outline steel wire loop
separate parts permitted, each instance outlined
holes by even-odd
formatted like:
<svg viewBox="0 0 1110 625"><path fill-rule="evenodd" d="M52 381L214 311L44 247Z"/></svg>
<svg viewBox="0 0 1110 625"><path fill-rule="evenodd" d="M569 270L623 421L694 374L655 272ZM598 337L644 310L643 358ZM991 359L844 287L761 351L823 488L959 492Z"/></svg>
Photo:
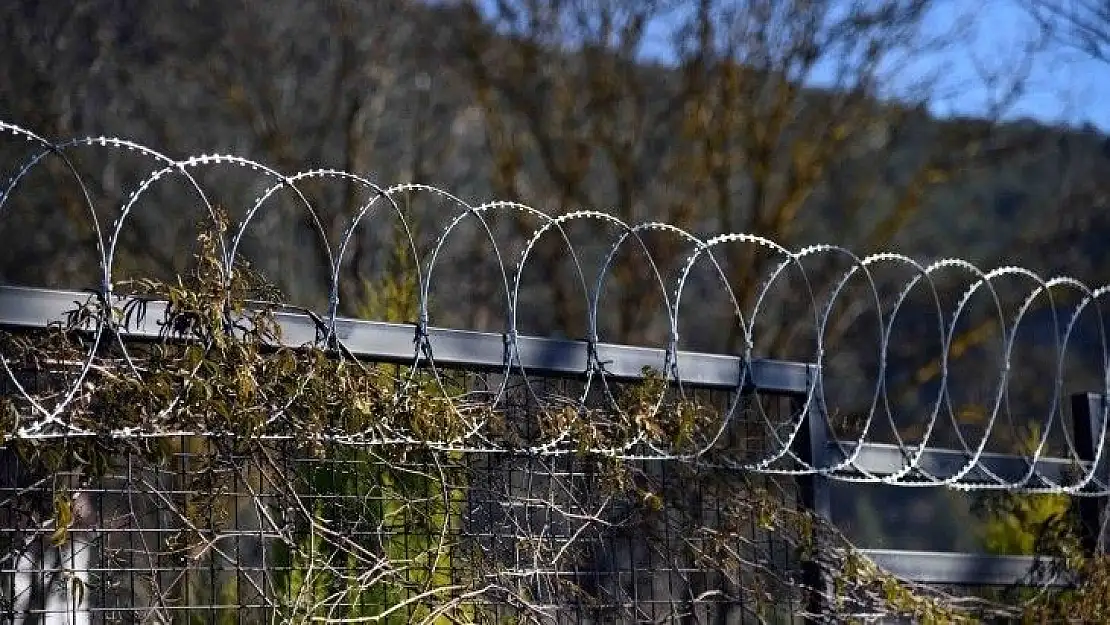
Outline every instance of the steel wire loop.
<svg viewBox="0 0 1110 625"><path fill-rule="evenodd" d="M183 184L188 196L176 200L196 206L214 225L227 205L202 173L212 171L251 175L258 193L217 243L226 275L246 260L245 246L250 237L265 238L276 220L292 219L327 261L326 310L288 304L285 310L309 313L319 323L313 344L344 352L344 267L356 260L359 238L394 227L405 251L421 261L414 266L415 330L409 377L430 373L440 393L459 405L476 397L454 393L444 378L467 363L437 361L435 302L444 280L458 279L451 250L469 228L484 246L497 300L489 306L503 313L504 356L497 382L480 396L494 408L522 395L548 411L575 410L589 419L597 407L630 419L620 395L625 384L604 359L606 316L620 305L617 272L631 263L640 271L636 278L656 295L665 328L654 367L670 389L657 394L649 412L659 412L671 399L696 395L679 330L702 322L707 287L728 307L730 329L738 336L739 377L728 405L699 427L690 444L679 445L647 427L587 450L614 458L702 461L758 473L825 476L843 481L982 490L1013 490L1105 496L1110 487L1097 468L1105 461L1106 409L1095 434L1095 462L1083 462L1069 423L1067 392L1110 392L1110 361L1101 313L1110 286L1092 286L1065 276L1047 278L1013 265L987 270L955 257L925 263L892 251L861 257L838 245L813 245L794 250L752 233L721 233L707 238L663 222L630 223L600 210L576 210L555 215L516 202L471 203L442 189L420 184L382 186L361 173L319 168L289 174L235 155L207 154L178 159L126 139L96 136L55 142L13 124L0 122L7 143L26 146L9 180L0 189L0 226L21 194L40 190L29 182L51 163L77 194L96 250L98 281L90 306L105 313L90 315L85 357L65 390L45 397L23 383L13 354L0 352L0 364L23 409L9 437L27 439L86 436L95 433L71 424L67 418L96 362L96 354L110 343L128 355L127 325L109 313L118 304L124 236L140 205L162 184ZM543 390L545 374L521 364L528 303L537 288L533 274L553 271L539 250L555 246L569 269L569 283L578 290L586 348L579 396L558 398ZM752 368L771 353L769 337L789 324L806 341L803 361L818 373L788 420L764 408ZM105 224L88 175L76 162L75 151L89 149L133 154L149 165ZM433 441L409 431L373 429L335 436L333 442L367 444L419 443L437 449L497 453L509 448L482 417L471 418L461 433ZM339 184L366 196L342 227L327 223L312 199L311 187ZM922 379L907 403L900 386L905 324L921 325L913 351L926 352L933 376ZM811 419L825 420L841 453L837 462L807 462L797 451L797 441ZM538 456L563 456L583 451L574 428L566 424L522 449ZM844 358L857 360L851 428L836 420L840 405L830 397ZM859 462L861 450L880 439L895 446L905 462L895 472L875 473ZM1019 474L1000 474L987 461L997 440L1021 441L1027 468ZM980 393L977 427L967 428L958 366L970 366L988 387ZM441 208L439 232L423 236L406 205L413 195L434 199ZM765 449L755 455L735 450L733 432L741 419L761 425ZM1052 375L1019 376L1027 365L1025 333L1051 329L1036 341ZM963 331L979 320L990 335L969 365ZM928 449L950 447L963 455L957 466L941 469L923 462ZM1087 372L1100 388L1070 388L1069 375L1079 361L1098 363ZM1019 406L1021 387L1036 382L1044 399L1037 415ZM1065 479L1043 462L1053 454L1075 462L1076 469ZM117 438L180 435L182 431L137 431L124 428L109 432ZM669 265L654 253L661 239L682 250ZM845 309L857 310L857 328L845 348ZM532 225L508 234L496 224L507 219ZM728 264L729 258L770 258L741 269ZM737 269L762 271L742 284L735 279ZM793 298L789 314L782 309L784 290ZM576 234L585 228L595 237L584 244ZM279 211L281 201L291 201L295 212Z"/></svg>

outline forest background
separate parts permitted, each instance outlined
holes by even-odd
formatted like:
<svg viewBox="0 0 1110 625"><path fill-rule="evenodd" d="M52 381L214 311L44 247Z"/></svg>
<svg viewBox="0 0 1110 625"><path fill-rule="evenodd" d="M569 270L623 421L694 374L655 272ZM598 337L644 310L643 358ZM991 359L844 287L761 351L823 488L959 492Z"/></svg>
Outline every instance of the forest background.
<svg viewBox="0 0 1110 625"><path fill-rule="evenodd" d="M1098 1L1032 0L981 5L940 0L493 0L481 2L348 1L188 2L9 0L0 9L0 118L54 139L90 134L126 137L176 155L228 152L253 158L286 172L325 166L362 173L383 184L412 181L434 185L475 203L493 199L520 201L555 215L581 209L605 210L628 222L664 220L702 236L731 232L757 233L792 249L815 243L836 243L861 254L893 249L923 261L958 255L985 267L1017 263L1046 275L1065 272L1094 284L1106 283L1110 146L1100 85L1110 85L1110 13ZM0 219L0 279L3 283L72 288L97 286L95 250L78 188L46 186L46 173L32 175ZM1026 551L1027 540L1000 538L975 501L946 491L837 489L838 520L863 547ZM294 302L320 308L326 301L326 256L291 205L267 216L245 244L245 254ZM118 261L121 274L170 277L184 270L194 252L194 206L169 187L154 192L134 217ZM476 233L456 238L437 283L437 304L435 325L502 332L505 321L490 248ZM518 312L523 333L583 338L587 308L563 247L541 244L535 251ZM618 257L600 321L603 341L657 346L666 342L666 315L642 257ZM849 307L837 312L826 336L834 413L847 419L866 407L876 353L870 310ZM982 424L1001 323L985 302L974 302L957 332L950 387L967 428ZM920 434L920 413L937 381L939 348L923 306L907 316L888 355L906 439ZM343 314L358 314L412 268L392 228L376 228L359 238L341 277ZM721 291L703 276L694 279L698 310L680 319L681 348L736 354L744 338ZM761 356L810 359L813 329L798 321L799 301L784 287L759 322L756 350ZM97 208L110 216L147 170L127 155L97 156L77 163L94 181ZM1052 364L1041 344L1030 338L1010 390L1018 412L1036 419L1047 407L1049 389L1038 383ZM332 241L367 198L352 184L308 187ZM740 302L749 307L772 260L739 245L720 257ZM240 218L259 190L257 180L212 171L219 202ZM419 252L427 252L447 213L423 195L404 205L417 227ZM1067 380L1070 391L1098 390L1098 354L1092 351ZM493 225L510 252L538 225L522 215ZM668 272L681 267L685 247L662 239L652 246L653 259ZM584 229L571 233L586 259L608 240ZM1 143L0 165L16 168L24 146ZM999 435L990 448L1010 452L1025 443L1021 436ZM955 276L940 289L953 304L968 282ZM1029 284L1002 293L1014 311ZM842 266L808 267L817 275L834 275Z"/></svg>

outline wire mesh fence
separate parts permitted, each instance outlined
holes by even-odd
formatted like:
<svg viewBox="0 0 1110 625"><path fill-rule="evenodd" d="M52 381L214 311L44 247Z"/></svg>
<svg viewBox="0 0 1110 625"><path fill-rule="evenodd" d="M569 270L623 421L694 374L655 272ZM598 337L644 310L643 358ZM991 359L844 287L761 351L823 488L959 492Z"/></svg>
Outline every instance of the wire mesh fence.
<svg viewBox="0 0 1110 625"><path fill-rule="evenodd" d="M150 623L343 622L552 622L557 623L746 622L759 616L772 622L791 622L804 605L799 546L759 517L773 509L744 509L734 493L756 489L772 494L783 510L799 506L792 479L755 476L676 460L614 461L588 453L544 456L533 452L440 451L414 446L331 442L311 445L292 434L252 443L221 436L166 436L135 440L126 452L104 457L96 476L46 472L47 462L32 466L10 449L0 450L5 465L0 493L0 537L5 557L0 569L2 613L8 622ZM564 401L583 391L583 380L544 376L530 393L508 391L503 407L508 436L526 436L540 413L534 400ZM489 373L445 372L453 387L474 394L497 384ZM730 391L698 390L698 401L724 410L734 399ZM72 451L61 438L37 443L35 457ZM27 371L19 378L42 389L60 371ZM741 418L732 434L740 447L759 445ZM799 403L785 400L773 408L787 416Z"/></svg>

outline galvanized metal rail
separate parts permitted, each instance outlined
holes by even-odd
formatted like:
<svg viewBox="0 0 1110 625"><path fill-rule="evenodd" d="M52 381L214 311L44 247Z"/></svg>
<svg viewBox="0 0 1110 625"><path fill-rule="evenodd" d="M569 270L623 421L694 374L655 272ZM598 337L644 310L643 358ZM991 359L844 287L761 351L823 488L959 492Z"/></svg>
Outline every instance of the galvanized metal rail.
<svg viewBox="0 0 1110 625"><path fill-rule="evenodd" d="M335 325L336 336L353 356L376 361L410 363L419 358L429 359L438 366L462 367L481 370L514 369L551 375L573 376L586 374L589 367L589 345L586 341L516 336L516 356L509 357L506 334L437 328L426 329L430 355L422 354L415 344L415 325L351 319L337 319ZM813 365L773 360L754 360L745 373L741 357L684 351L677 351L676 366L681 383L695 387L730 389L738 387L744 374L750 387L771 394L796 395L806 393L813 375ZM66 314L92 297L89 292L6 286L0 286L0 328L40 328L65 319ZM644 367L663 368L666 350L598 342L595 346L597 361L604 363L605 376L619 380L634 380L642 378ZM281 328L282 343L290 347L311 344L318 339L319 325L309 314L279 311L275 317ZM165 302L148 303L145 315L120 332L124 338L141 339L158 338L161 328L156 322L164 317Z"/></svg>

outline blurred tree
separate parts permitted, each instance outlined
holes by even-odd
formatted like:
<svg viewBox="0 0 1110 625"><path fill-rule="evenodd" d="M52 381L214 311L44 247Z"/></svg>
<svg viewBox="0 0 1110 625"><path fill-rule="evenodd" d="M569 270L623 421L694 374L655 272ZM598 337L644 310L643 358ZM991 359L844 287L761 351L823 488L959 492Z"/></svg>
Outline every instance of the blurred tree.
<svg viewBox="0 0 1110 625"><path fill-rule="evenodd" d="M108 134L141 141L174 156L225 151L257 159L286 174L317 166L357 172L385 184L417 177L429 183L460 162L449 127L463 107L442 102L446 77L430 77L417 53L419 33L440 30L434 10L403 0L370 3L290 2L180 3L168 8L126 0L77 0L58 10L21 0L0 7L0 34L8 51L0 62L6 79L0 87L0 118L28 127L50 138ZM92 286L94 235L77 187L21 190L8 207L2 227L17 243L0 258L4 280L58 285L62 281ZM319 304L330 278L327 247L302 207L278 197L259 219L258 235L245 238L244 253L277 279L292 299ZM176 188L154 189L124 230L120 266L173 275L188 261L198 201ZM302 182L334 253L345 227L374 194L348 178ZM160 165L101 152L84 172L102 188L93 188L96 209L109 224L138 180ZM340 297L349 315L383 255L373 234L360 234L347 251ZM218 184L218 199L240 220L265 181L224 176ZM51 250L70 243L82 262L61 263ZM37 228L41 231L33 238L13 236ZM64 180L61 162L51 164ZM215 174L196 168L201 177Z"/></svg>
<svg viewBox="0 0 1110 625"><path fill-rule="evenodd" d="M596 2L505 0L493 3L472 2L462 49L466 74L482 107L497 195L562 212L600 206L629 222L658 218L701 233L745 232L765 236L787 246L832 238L861 252L889 248L908 230L937 215L920 216L939 190L1028 148L1027 141L1000 142L994 122L1008 110L1025 83L1032 49L1004 74L989 76L993 98L988 121L940 126L928 124L924 109L940 94L936 75L910 80L915 62L957 43L961 32L930 33L924 23L937 4L930 0L886 0L856 3L701 0L697 3L615 0ZM613 333L622 340L642 341L652 328L646 321L660 297L641 259L623 258L614 271ZM722 253L741 303L749 308L769 265L751 246L732 246ZM582 298L572 296L571 273L567 272L551 276L557 327L581 335ZM660 266L672 265L689 244L672 238L651 249ZM789 322L764 328L762 347L774 352L791 337ZM729 352L740 346L740 325L731 322L726 336L702 337ZM538 248L544 267L559 267L558 248ZM667 59L663 66L644 61L647 55Z"/></svg>
<svg viewBox="0 0 1110 625"><path fill-rule="evenodd" d="M1085 53L1098 60L1110 62L1110 5L1101 0L1021 0L1021 3L1046 31L1060 43Z"/></svg>
<svg viewBox="0 0 1110 625"><path fill-rule="evenodd" d="M1058 138L1057 161L1061 172L1059 190L1059 209L1044 226L1057 235L1051 238L1056 245L1037 245L1039 253L1049 255L1054 267L1067 266L1069 272L1083 271L1088 274L1102 273L1108 260L1104 251L1105 246L1095 243L1100 237L1090 234L1105 232L1110 226L1110 186L1105 183L1110 166L1110 137L1088 125ZM1046 36L1059 45L1105 64L1110 64L1110 4L1100 0L1019 0L1018 4L1038 23Z"/></svg>

